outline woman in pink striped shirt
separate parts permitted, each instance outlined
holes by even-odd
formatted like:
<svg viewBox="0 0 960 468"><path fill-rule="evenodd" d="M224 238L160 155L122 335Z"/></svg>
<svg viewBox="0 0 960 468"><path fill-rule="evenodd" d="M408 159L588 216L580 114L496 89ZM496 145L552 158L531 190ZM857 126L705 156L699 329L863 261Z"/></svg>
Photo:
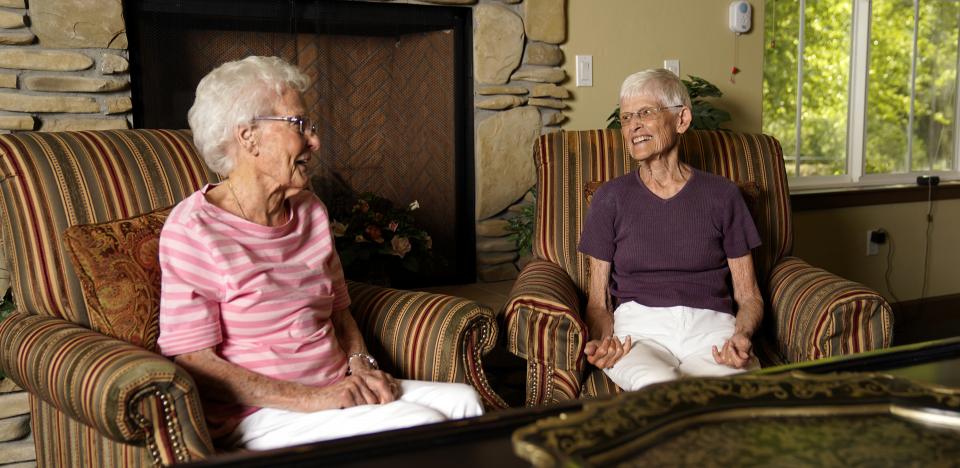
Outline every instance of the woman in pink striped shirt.
<svg viewBox="0 0 960 468"><path fill-rule="evenodd" d="M221 65L200 81L188 118L198 150L210 168L227 177L224 183L206 186L175 206L163 228L160 244L162 283L159 348L188 370L199 383L212 435L228 445L257 449L267 449L482 414L480 398L469 385L398 380L378 369L349 310L350 301L323 202L306 189L308 182L307 166L320 143L301 96L310 81L304 74L276 57L250 57Z"/></svg>

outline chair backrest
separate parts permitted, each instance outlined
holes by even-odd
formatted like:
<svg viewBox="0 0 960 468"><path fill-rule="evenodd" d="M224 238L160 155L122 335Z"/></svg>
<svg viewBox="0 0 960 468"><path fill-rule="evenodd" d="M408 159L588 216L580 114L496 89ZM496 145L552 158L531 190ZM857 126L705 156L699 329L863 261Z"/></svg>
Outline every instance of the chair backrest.
<svg viewBox="0 0 960 468"><path fill-rule="evenodd" d="M534 156L537 173L537 212L534 230L533 252L536 257L546 259L564 268L583 292L589 280L587 259L576 250L588 206L585 188L593 182L604 182L637 169L637 163L626 153L623 138L619 130L586 130L582 131L560 131L541 136L534 146ZM689 130L680 140L680 158L696 168L724 176L738 183L744 193L763 242L753 253L758 279L763 290L773 265L792 251L792 233L789 197L780 144L769 135L716 131Z"/></svg>
<svg viewBox="0 0 960 468"><path fill-rule="evenodd" d="M194 147L190 132L181 130L118 130L45 133L27 132L0 136L0 210L3 244L11 266L13 295L19 310L60 317L90 327L80 284L65 250L64 233L70 225L95 223L129 217L173 205L206 183L220 178L203 164Z"/></svg>

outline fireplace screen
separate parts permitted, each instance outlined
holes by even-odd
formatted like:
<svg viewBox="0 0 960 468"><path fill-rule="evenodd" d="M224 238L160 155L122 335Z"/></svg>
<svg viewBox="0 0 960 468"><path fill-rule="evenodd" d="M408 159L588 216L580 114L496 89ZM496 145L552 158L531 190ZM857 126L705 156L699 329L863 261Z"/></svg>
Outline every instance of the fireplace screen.
<svg viewBox="0 0 960 468"><path fill-rule="evenodd" d="M473 281L474 274L472 115L469 61L469 9L459 8L369 4L360 2L313 2L307 5L259 10L245 3L188 2L190 11L179 5L175 11L151 11L147 1L135 9L137 26L131 46L136 126L151 128L186 128L186 117L197 82L218 64L252 55L274 55L293 63L310 76L313 83L303 96L317 124L322 143L313 179L314 190L333 210L361 192L372 192L402 207L416 201L420 208L413 213L418 225L431 234L435 255L441 259L429 275L401 275L399 286L420 286Z"/></svg>

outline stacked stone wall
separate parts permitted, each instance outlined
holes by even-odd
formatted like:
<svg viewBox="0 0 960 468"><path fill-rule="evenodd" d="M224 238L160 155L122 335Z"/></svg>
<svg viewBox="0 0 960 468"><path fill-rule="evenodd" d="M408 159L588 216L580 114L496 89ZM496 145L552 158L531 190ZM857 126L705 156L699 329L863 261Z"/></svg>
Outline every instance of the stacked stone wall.
<svg viewBox="0 0 960 468"><path fill-rule="evenodd" d="M532 153L534 143L540 134L557 130L566 118L563 112L571 92L561 84L569 80L561 66L565 58L559 44L565 41L567 24L564 0L480 0L474 8L474 58L476 129L475 133L477 242L478 277L483 281L497 281L513 279L528 258L519 253L515 242L506 228L507 220L517 215L524 205L532 203L528 191L536 182Z"/></svg>
<svg viewBox="0 0 960 468"><path fill-rule="evenodd" d="M36 466L36 454L32 435L30 429L30 420L28 394L18 387L10 379L0 378L0 465L11 468L23 468Z"/></svg>
<svg viewBox="0 0 960 468"><path fill-rule="evenodd" d="M131 98L127 44L120 0L29 0L0 0L0 132L36 130L49 131L128 128L130 124Z"/></svg>

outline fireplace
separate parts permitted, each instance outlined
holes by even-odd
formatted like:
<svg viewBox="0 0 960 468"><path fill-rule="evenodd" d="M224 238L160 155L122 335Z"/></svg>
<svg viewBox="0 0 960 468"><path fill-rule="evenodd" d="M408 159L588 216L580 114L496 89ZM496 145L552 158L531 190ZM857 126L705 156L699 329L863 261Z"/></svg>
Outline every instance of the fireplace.
<svg viewBox="0 0 960 468"><path fill-rule="evenodd" d="M296 65L313 79L313 87L303 94L307 105L320 125L321 149L319 166L312 177L315 191L331 206L349 197L349 193L374 192L403 207L416 199L421 208L414 213L418 223L432 235L434 252L445 261L432 275L399 278L403 287L473 282L476 275L476 247L474 221L474 183L471 42L471 8L327 1L224 0L160 1L129 1L125 8L129 33L134 126L149 128L187 128L186 116L198 80L218 64L250 55L276 55Z"/></svg>

